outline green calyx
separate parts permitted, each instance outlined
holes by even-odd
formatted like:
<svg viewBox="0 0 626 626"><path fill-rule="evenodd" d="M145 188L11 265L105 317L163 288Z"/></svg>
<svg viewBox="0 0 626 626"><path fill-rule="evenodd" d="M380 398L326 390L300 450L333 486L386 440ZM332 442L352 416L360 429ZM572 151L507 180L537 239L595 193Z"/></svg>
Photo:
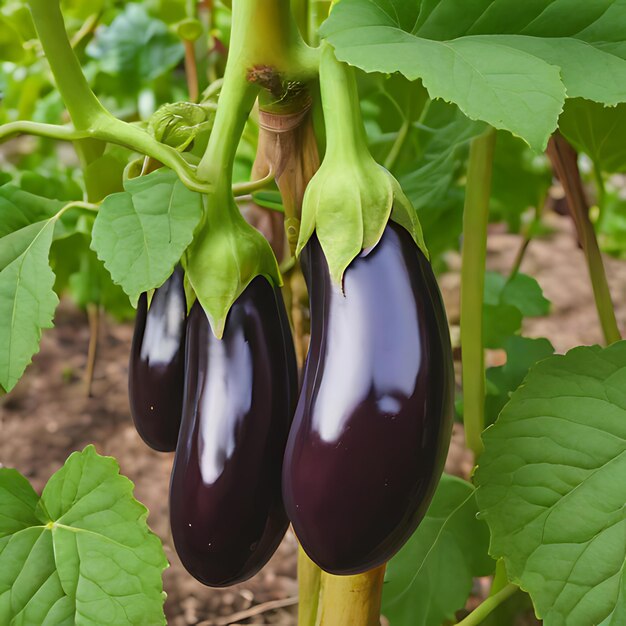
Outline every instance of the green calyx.
<svg viewBox="0 0 626 626"><path fill-rule="evenodd" d="M257 275L264 275L273 285L282 285L279 268L271 248L265 238L245 221L239 212L229 188L207 195L204 221L186 254L186 275L196 297L206 312L215 336L222 338L228 311L239 296ZM188 302L191 294L187 292Z"/></svg>
<svg viewBox="0 0 626 626"><path fill-rule="evenodd" d="M378 243L389 220L395 221L406 229L423 252L427 255L420 224L416 212L396 179L373 159L367 147L365 132L362 121L355 78L352 68L337 60L331 47L326 43L321 46L320 82L327 138L327 149L321 166L307 187L303 202L301 226L296 252L298 256L315 230L327 260L331 277L335 283L341 284L344 272L352 261L362 250L371 248Z"/></svg>

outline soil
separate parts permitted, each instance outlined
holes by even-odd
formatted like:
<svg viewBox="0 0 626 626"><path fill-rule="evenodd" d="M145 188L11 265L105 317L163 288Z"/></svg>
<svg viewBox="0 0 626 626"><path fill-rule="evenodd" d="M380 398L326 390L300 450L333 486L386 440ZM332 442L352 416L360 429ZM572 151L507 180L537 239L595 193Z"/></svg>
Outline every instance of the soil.
<svg viewBox="0 0 626 626"><path fill-rule="evenodd" d="M156 453L147 448L134 430L129 413L127 393L127 363L133 326L105 320L100 329L99 351L91 397L86 397L83 379L89 336L86 315L64 300L57 312L54 329L44 333L40 352L17 387L0 402L0 465L18 468L40 492L50 475L60 467L71 452L94 442L99 453L117 457L123 473L135 483L135 495L150 511L148 523L163 540L171 566L164 574L168 623L173 626L244 624L295 624L297 584L295 580L297 545L290 532L268 565L250 581L227 589L207 589L185 572L173 549L168 525L167 492L173 455ZM530 243L521 270L536 277L552 304L551 316L526 320L524 333L529 336L548 336L559 353L579 344L598 343L602 340L583 256L577 245L569 218L555 215L548 217L555 234ZM511 267L520 244L520 237L494 232L489 239L488 267L504 271ZM626 327L626 264L607 258L607 269L620 327ZM459 259L452 254L449 259L451 271L440 277L454 336L458 320ZM457 424L446 470L467 478L472 467L472 455L464 448L462 428ZM247 617L236 613L255 607L258 614ZM490 354L490 361L495 364L502 355ZM485 587L477 580L477 594Z"/></svg>

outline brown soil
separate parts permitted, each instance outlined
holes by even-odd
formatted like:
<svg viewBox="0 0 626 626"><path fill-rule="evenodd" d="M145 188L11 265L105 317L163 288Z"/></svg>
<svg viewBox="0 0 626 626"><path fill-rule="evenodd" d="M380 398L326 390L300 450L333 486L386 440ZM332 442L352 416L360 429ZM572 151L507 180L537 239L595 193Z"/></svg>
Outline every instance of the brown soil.
<svg viewBox="0 0 626 626"><path fill-rule="evenodd" d="M51 474L59 468L70 453L92 442L101 454L112 455L118 459L123 473L131 478L136 485L135 496L150 509L149 525L164 541L166 554L171 564L164 577L168 623L175 626L200 623L206 626L235 623L258 624L295 624L295 598L296 541L290 532L268 565L251 581L223 590L207 589L186 573L173 550L168 525L167 497L172 455L152 452L141 440L134 430L129 414L127 394L127 365L132 327L106 321L101 329L100 346L91 399L85 396L82 378L88 345L88 328L85 315L64 301L57 313L55 329L45 333L40 352L16 389L0 403L0 465L16 468L28 477L39 492ZM577 247L568 218L550 217L556 233L547 239L531 242L521 269L536 277L554 306L551 316L527 321L524 333L530 336L548 336L560 353L578 344L601 342L601 337L582 253ZM489 267L505 271L511 266L519 245L519 237L494 233L489 242ZM621 328L626 325L626 264L613 260L607 260L608 272ZM462 429L456 428L446 470L467 477L472 467L472 456L464 449ZM458 261L453 254L449 259L452 271L440 278L453 326L458 319ZM263 603L282 600L287 606L270 608L248 619L232 615Z"/></svg>

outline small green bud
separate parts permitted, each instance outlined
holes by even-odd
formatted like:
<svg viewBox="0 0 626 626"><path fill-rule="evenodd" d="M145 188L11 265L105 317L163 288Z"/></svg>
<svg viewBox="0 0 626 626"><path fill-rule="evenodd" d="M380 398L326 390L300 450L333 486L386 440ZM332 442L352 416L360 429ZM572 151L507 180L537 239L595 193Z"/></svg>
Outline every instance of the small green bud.
<svg viewBox="0 0 626 626"><path fill-rule="evenodd" d="M151 117L148 123L148 130L157 140L182 152L187 148L200 133L211 129L214 121L214 111L201 105L188 102L177 102L161 106Z"/></svg>

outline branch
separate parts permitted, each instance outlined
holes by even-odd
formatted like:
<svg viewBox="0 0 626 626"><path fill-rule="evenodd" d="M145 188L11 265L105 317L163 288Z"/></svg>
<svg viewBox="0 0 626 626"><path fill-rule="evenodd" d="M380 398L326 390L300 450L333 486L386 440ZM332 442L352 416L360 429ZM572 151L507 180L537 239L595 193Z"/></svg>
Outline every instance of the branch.
<svg viewBox="0 0 626 626"><path fill-rule="evenodd" d="M510 583L493 595L489 597L483 602L466 617L456 624L458 626L477 626L497 607L516 592L518 588L515 584Z"/></svg>

